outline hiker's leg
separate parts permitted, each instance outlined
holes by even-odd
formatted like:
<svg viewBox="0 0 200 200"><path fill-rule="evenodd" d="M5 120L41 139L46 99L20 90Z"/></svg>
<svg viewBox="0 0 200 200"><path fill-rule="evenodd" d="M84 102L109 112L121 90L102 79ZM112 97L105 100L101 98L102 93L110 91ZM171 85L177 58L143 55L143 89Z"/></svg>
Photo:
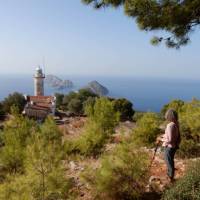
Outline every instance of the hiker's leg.
<svg viewBox="0 0 200 200"><path fill-rule="evenodd" d="M171 178L173 178L174 174L173 158L173 152L172 148L166 147L165 150L165 154L164 154L167 167L168 171L167 170L167 175Z"/></svg>
<svg viewBox="0 0 200 200"><path fill-rule="evenodd" d="M175 148L171 148L171 154L172 164L171 162L172 166L172 178L174 178L175 167L174 164L174 158L176 151L176 149Z"/></svg>

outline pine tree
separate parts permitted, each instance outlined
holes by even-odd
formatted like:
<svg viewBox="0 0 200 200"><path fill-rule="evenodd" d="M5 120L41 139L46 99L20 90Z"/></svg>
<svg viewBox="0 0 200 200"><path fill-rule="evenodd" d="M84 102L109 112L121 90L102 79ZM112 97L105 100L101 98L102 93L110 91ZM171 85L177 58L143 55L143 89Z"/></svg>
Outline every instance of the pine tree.
<svg viewBox="0 0 200 200"><path fill-rule="evenodd" d="M81 0L87 4L93 4L94 7L98 9L104 7L116 7L123 6L126 15L136 20L137 23L140 29L147 31L159 30L163 30L171 33L169 37L163 38L165 37L154 37L152 40L152 44L157 44L165 40L167 47L177 48L188 43L190 38L189 35L196 28L200 25L200 0Z"/></svg>

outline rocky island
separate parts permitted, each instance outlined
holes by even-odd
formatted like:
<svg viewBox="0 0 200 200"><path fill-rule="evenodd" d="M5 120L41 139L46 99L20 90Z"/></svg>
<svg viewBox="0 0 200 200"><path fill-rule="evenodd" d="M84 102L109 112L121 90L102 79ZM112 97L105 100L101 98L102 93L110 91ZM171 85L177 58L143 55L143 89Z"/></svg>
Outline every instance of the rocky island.
<svg viewBox="0 0 200 200"><path fill-rule="evenodd" d="M87 89L96 94L100 96L106 96L109 92L109 91L106 87L102 85L98 82L95 80L96 81L92 81L88 83L88 85L83 89Z"/></svg>
<svg viewBox="0 0 200 200"><path fill-rule="evenodd" d="M48 85L49 86L56 89L61 90L66 89L73 88L73 82L70 80L63 80L58 77L54 75L47 75L45 81Z"/></svg>

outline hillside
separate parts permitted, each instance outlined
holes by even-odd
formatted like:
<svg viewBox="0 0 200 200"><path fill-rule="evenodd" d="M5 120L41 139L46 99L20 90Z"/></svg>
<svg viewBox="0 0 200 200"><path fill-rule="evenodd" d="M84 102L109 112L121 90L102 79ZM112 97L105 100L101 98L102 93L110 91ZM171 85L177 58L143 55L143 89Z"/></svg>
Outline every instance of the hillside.
<svg viewBox="0 0 200 200"><path fill-rule="evenodd" d="M146 186L146 195L145 199L151 200L150 196L152 195L152 200L160 199L160 195L164 190L170 186L169 181L166 176L166 166L161 148L159 148L156 154L155 159L150 169L149 180ZM70 160L65 163L67 168L69 168L67 175L68 176L75 179L76 191L79 195L76 200L93 200L91 192L92 188L91 188L83 182L80 177L83 172L89 167L96 169L100 167L100 158L79 158L74 160ZM83 117L72 117L63 119L63 124L58 127L64 132L65 138L69 138L73 139L79 137L83 129L84 125L87 121L87 118ZM115 128L115 133L111 142L106 145L106 152L112 151L121 141L122 137L121 132L128 138L133 130L136 126L135 122L125 121L127 122L122 122ZM190 159L185 159L175 158L176 168L176 174L175 179L177 180L184 175L186 163L190 162ZM149 155L149 159L153 159L154 148L144 148Z"/></svg>

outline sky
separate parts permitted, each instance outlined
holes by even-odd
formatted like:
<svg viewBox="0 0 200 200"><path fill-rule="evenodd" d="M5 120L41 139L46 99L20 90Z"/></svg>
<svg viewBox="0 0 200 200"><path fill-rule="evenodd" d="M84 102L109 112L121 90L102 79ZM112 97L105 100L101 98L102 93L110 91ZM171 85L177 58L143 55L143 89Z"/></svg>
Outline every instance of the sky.
<svg viewBox="0 0 200 200"><path fill-rule="evenodd" d="M163 45L155 47L150 44L150 40L152 36L161 34L159 32L147 33L139 30L134 20L125 16L122 9L105 9L98 11L81 3L81 0L0 0L0 74L32 74L37 66L45 64L45 73L59 75L67 74L97 76L120 76L143 77L156 77L194 79L200 79L200 38L199 29L191 35L191 43L180 50L168 49Z"/></svg>

